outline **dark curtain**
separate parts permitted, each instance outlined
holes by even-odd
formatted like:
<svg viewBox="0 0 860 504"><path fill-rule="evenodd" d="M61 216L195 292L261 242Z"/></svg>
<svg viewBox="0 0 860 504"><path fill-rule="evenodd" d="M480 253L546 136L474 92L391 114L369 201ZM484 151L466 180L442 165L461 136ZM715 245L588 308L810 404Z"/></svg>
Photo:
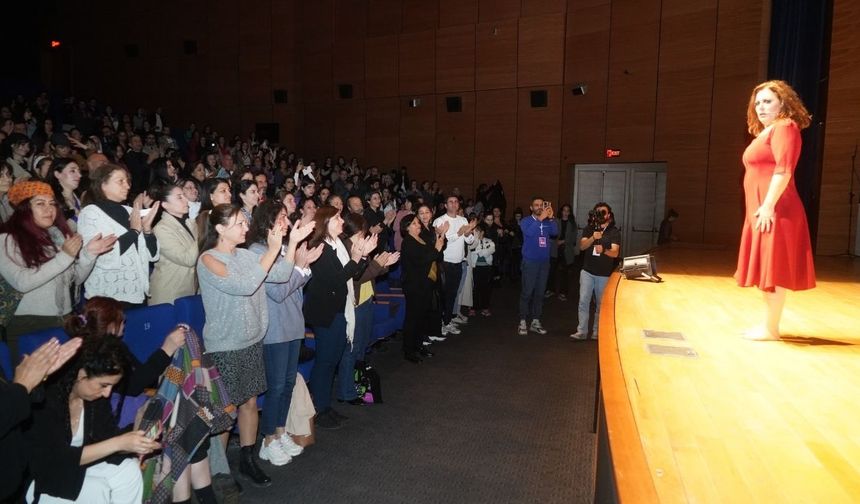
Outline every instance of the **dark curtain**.
<svg viewBox="0 0 860 504"><path fill-rule="evenodd" d="M812 116L812 124L802 132L803 147L795 173L795 183L806 210L814 247L817 234L819 202L825 123L826 119L831 25L832 15L832 0L772 0L771 29L769 51L768 78L785 80L797 91Z"/></svg>

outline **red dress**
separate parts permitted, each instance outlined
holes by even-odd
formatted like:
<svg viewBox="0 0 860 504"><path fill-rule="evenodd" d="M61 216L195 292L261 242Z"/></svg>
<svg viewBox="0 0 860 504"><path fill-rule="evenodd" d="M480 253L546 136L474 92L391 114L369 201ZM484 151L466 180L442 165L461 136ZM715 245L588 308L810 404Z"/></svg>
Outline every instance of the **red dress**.
<svg viewBox="0 0 860 504"><path fill-rule="evenodd" d="M794 182L793 174L801 149L801 138L798 126L792 122L780 122L758 136L752 141L743 154L743 162L745 166L744 186L746 211L735 278L741 287L756 286L765 291L773 291L776 286L794 290L803 290L815 287L815 272L806 215ZM756 221L755 213L765 199L773 173L787 173L793 176L775 206L774 223L770 232L762 232L754 228Z"/></svg>

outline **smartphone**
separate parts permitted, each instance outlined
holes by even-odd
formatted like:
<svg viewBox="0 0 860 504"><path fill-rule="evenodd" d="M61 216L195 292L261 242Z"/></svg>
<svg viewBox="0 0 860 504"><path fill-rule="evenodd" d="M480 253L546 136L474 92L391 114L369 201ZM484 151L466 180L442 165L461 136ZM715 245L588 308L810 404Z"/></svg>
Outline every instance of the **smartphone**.
<svg viewBox="0 0 860 504"><path fill-rule="evenodd" d="M544 201L543 204L543 208L546 209L551 207L551 202L549 201Z"/></svg>

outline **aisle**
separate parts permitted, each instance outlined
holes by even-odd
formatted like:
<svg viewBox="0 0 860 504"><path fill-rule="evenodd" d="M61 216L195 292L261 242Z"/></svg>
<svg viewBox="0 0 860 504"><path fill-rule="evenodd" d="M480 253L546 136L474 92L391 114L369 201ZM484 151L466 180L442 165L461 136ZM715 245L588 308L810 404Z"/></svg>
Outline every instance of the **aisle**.
<svg viewBox="0 0 860 504"><path fill-rule="evenodd" d="M591 434L596 372L596 343L571 341L568 337L576 319L573 301L548 300L544 323L550 334L519 337L516 333L516 289L509 287L495 291L493 318L473 317L462 334L434 346L436 356L417 366L402 359L399 340L388 343L388 352L372 354L371 360L382 374L385 404L359 407L339 404L334 407L351 418L343 429L334 431L317 430L317 443L287 465L279 468L260 462L275 482L268 489L256 489L246 483L242 502L288 503L582 503L591 502L595 435Z"/></svg>

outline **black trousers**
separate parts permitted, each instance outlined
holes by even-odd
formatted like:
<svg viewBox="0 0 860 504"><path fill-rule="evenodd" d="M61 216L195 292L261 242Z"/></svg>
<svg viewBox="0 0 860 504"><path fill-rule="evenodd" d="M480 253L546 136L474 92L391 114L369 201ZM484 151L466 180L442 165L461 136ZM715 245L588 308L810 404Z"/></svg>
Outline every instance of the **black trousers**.
<svg viewBox="0 0 860 504"><path fill-rule="evenodd" d="M493 270L492 266L477 266L473 268L473 279L474 289L473 293L474 299L474 310L480 310L489 309L491 293L491 285L493 274Z"/></svg>
<svg viewBox="0 0 860 504"><path fill-rule="evenodd" d="M425 330L429 323L428 318L433 315L432 304L433 289L429 288L411 288L405 290L406 310L403 333L403 350L405 354L412 354L417 353L421 346Z"/></svg>
<svg viewBox="0 0 860 504"><path fill-rule="evenodd" d="M453 316L453 312L462 275L462 268L461 263L455 263L443 262L443 300L442 319L445 324L449 324Z"/></svg>

